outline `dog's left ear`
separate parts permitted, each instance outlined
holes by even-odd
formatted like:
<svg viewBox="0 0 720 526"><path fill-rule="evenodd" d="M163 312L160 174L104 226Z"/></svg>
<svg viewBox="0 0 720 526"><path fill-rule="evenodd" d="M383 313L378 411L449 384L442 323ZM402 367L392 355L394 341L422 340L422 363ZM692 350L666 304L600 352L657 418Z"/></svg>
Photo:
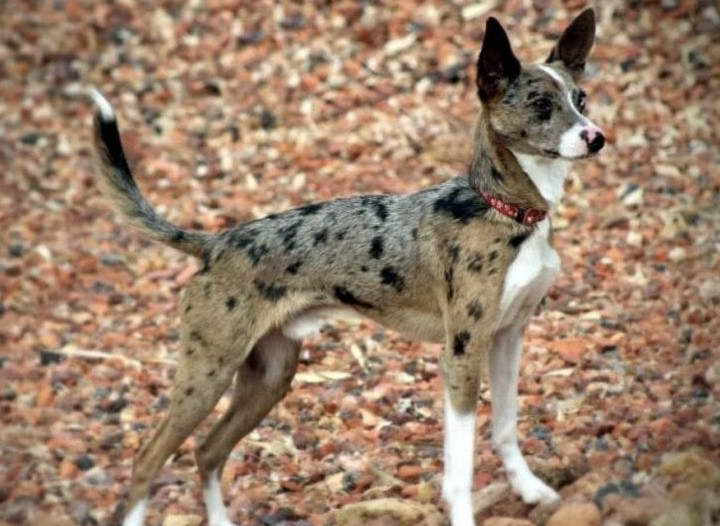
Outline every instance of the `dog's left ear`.
<svg viewBox="0 0 720 526"><path fill-rule="evenodd" d="M575 76L579 76L583 73L586 61L594 42L595 32L595 16L593 8L588 8L575 18L575 19L566 29L558 42L550 54L546 62L549 63L557 61L561 61L566 68Z"/></svg>

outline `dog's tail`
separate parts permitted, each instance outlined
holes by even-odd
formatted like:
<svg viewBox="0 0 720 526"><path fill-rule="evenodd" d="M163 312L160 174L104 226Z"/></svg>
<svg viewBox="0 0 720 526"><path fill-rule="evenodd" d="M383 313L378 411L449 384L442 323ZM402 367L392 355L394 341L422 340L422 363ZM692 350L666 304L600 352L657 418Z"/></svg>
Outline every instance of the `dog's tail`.
<svg viewBox="0 0 720 526"><path fill-rule="evenodd" d="M97 107L94 122L94 138L98 164L102 175L102 187L104 192L112 201L116 209L122 213L132 225L140 230L150 238L192 255L201 257L213 238L211 234L184 230L170 223L159 215L143 196L133 177L125 157L114 111L107 99L96 90L91 88L88 93Z"/></svg>

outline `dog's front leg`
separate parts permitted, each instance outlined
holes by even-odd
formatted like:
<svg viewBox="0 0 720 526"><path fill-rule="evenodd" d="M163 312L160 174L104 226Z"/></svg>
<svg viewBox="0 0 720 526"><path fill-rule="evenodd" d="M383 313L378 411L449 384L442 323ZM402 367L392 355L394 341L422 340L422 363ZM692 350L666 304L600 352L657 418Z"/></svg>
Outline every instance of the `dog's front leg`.
<svg viewBox="0 0 720 526"><path fill-rule="evenodd" d="M443 496L449 507L452 526L471 526L475 524L473 514L471 495L473 476L476 409L481 377L482 354L490 351L489 339L471 329L448 330L448 341L442 362L445 385L444 460Z"/></svg>
<svg viewBox="0 0 720 526"><path fill-rule="evenodd" d="M449 506L452 526L474 525L471 496L474 462L475 410L464 411L453 404L449 388L445 388L444 435L444 473L442 490L443 497Z"/></svg>
<svg viewBox="0 0 720 526"><path fill-rule="evenodd" d="M492 442L497 453L501 458L509 479L513 488L526 503L550 503L559 500L559 495L531 472L519 448L517 433L517 413L518 409L517 396L519 368L522 351L522 327L512 327L499 332L495 338L495 343L490 355L490 372L492 404Z"/></svg>

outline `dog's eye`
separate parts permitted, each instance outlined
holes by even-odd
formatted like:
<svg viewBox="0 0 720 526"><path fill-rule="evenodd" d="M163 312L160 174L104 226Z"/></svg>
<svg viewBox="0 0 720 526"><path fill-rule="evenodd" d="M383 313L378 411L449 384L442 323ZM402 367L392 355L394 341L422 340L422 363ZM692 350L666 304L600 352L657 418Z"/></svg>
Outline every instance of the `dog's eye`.
<svg viewBox="0 0 720 526"><path fill-rule="evenodd" d="M582 113L584 113L586 108L586 102L587 94L581 90L576 93L575 100L575 104L578 110Z"/></svg>
<svg viewBox="0 0 720 526"><path fill-rule="evenodd" d="M532 107L535 112L537 116L540 120L547 120L551 117L553 106L552 101L547 98L539 98L532 102Z"/></svg>

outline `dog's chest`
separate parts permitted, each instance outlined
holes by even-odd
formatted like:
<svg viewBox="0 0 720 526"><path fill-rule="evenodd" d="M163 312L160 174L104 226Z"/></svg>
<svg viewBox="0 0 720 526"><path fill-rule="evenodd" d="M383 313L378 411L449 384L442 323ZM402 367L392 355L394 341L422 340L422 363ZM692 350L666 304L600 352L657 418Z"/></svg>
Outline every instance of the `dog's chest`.
<svg viewBox="0 0 720 526"><path fill-rule="evenodd" d="M500 321L499 328L504 328L511 325L524 324L532 314L559 273L561 263L557 253L549 242L550 220L546 219L538 224L534 233L526 239L507 271L500 306Z"/></svg>

